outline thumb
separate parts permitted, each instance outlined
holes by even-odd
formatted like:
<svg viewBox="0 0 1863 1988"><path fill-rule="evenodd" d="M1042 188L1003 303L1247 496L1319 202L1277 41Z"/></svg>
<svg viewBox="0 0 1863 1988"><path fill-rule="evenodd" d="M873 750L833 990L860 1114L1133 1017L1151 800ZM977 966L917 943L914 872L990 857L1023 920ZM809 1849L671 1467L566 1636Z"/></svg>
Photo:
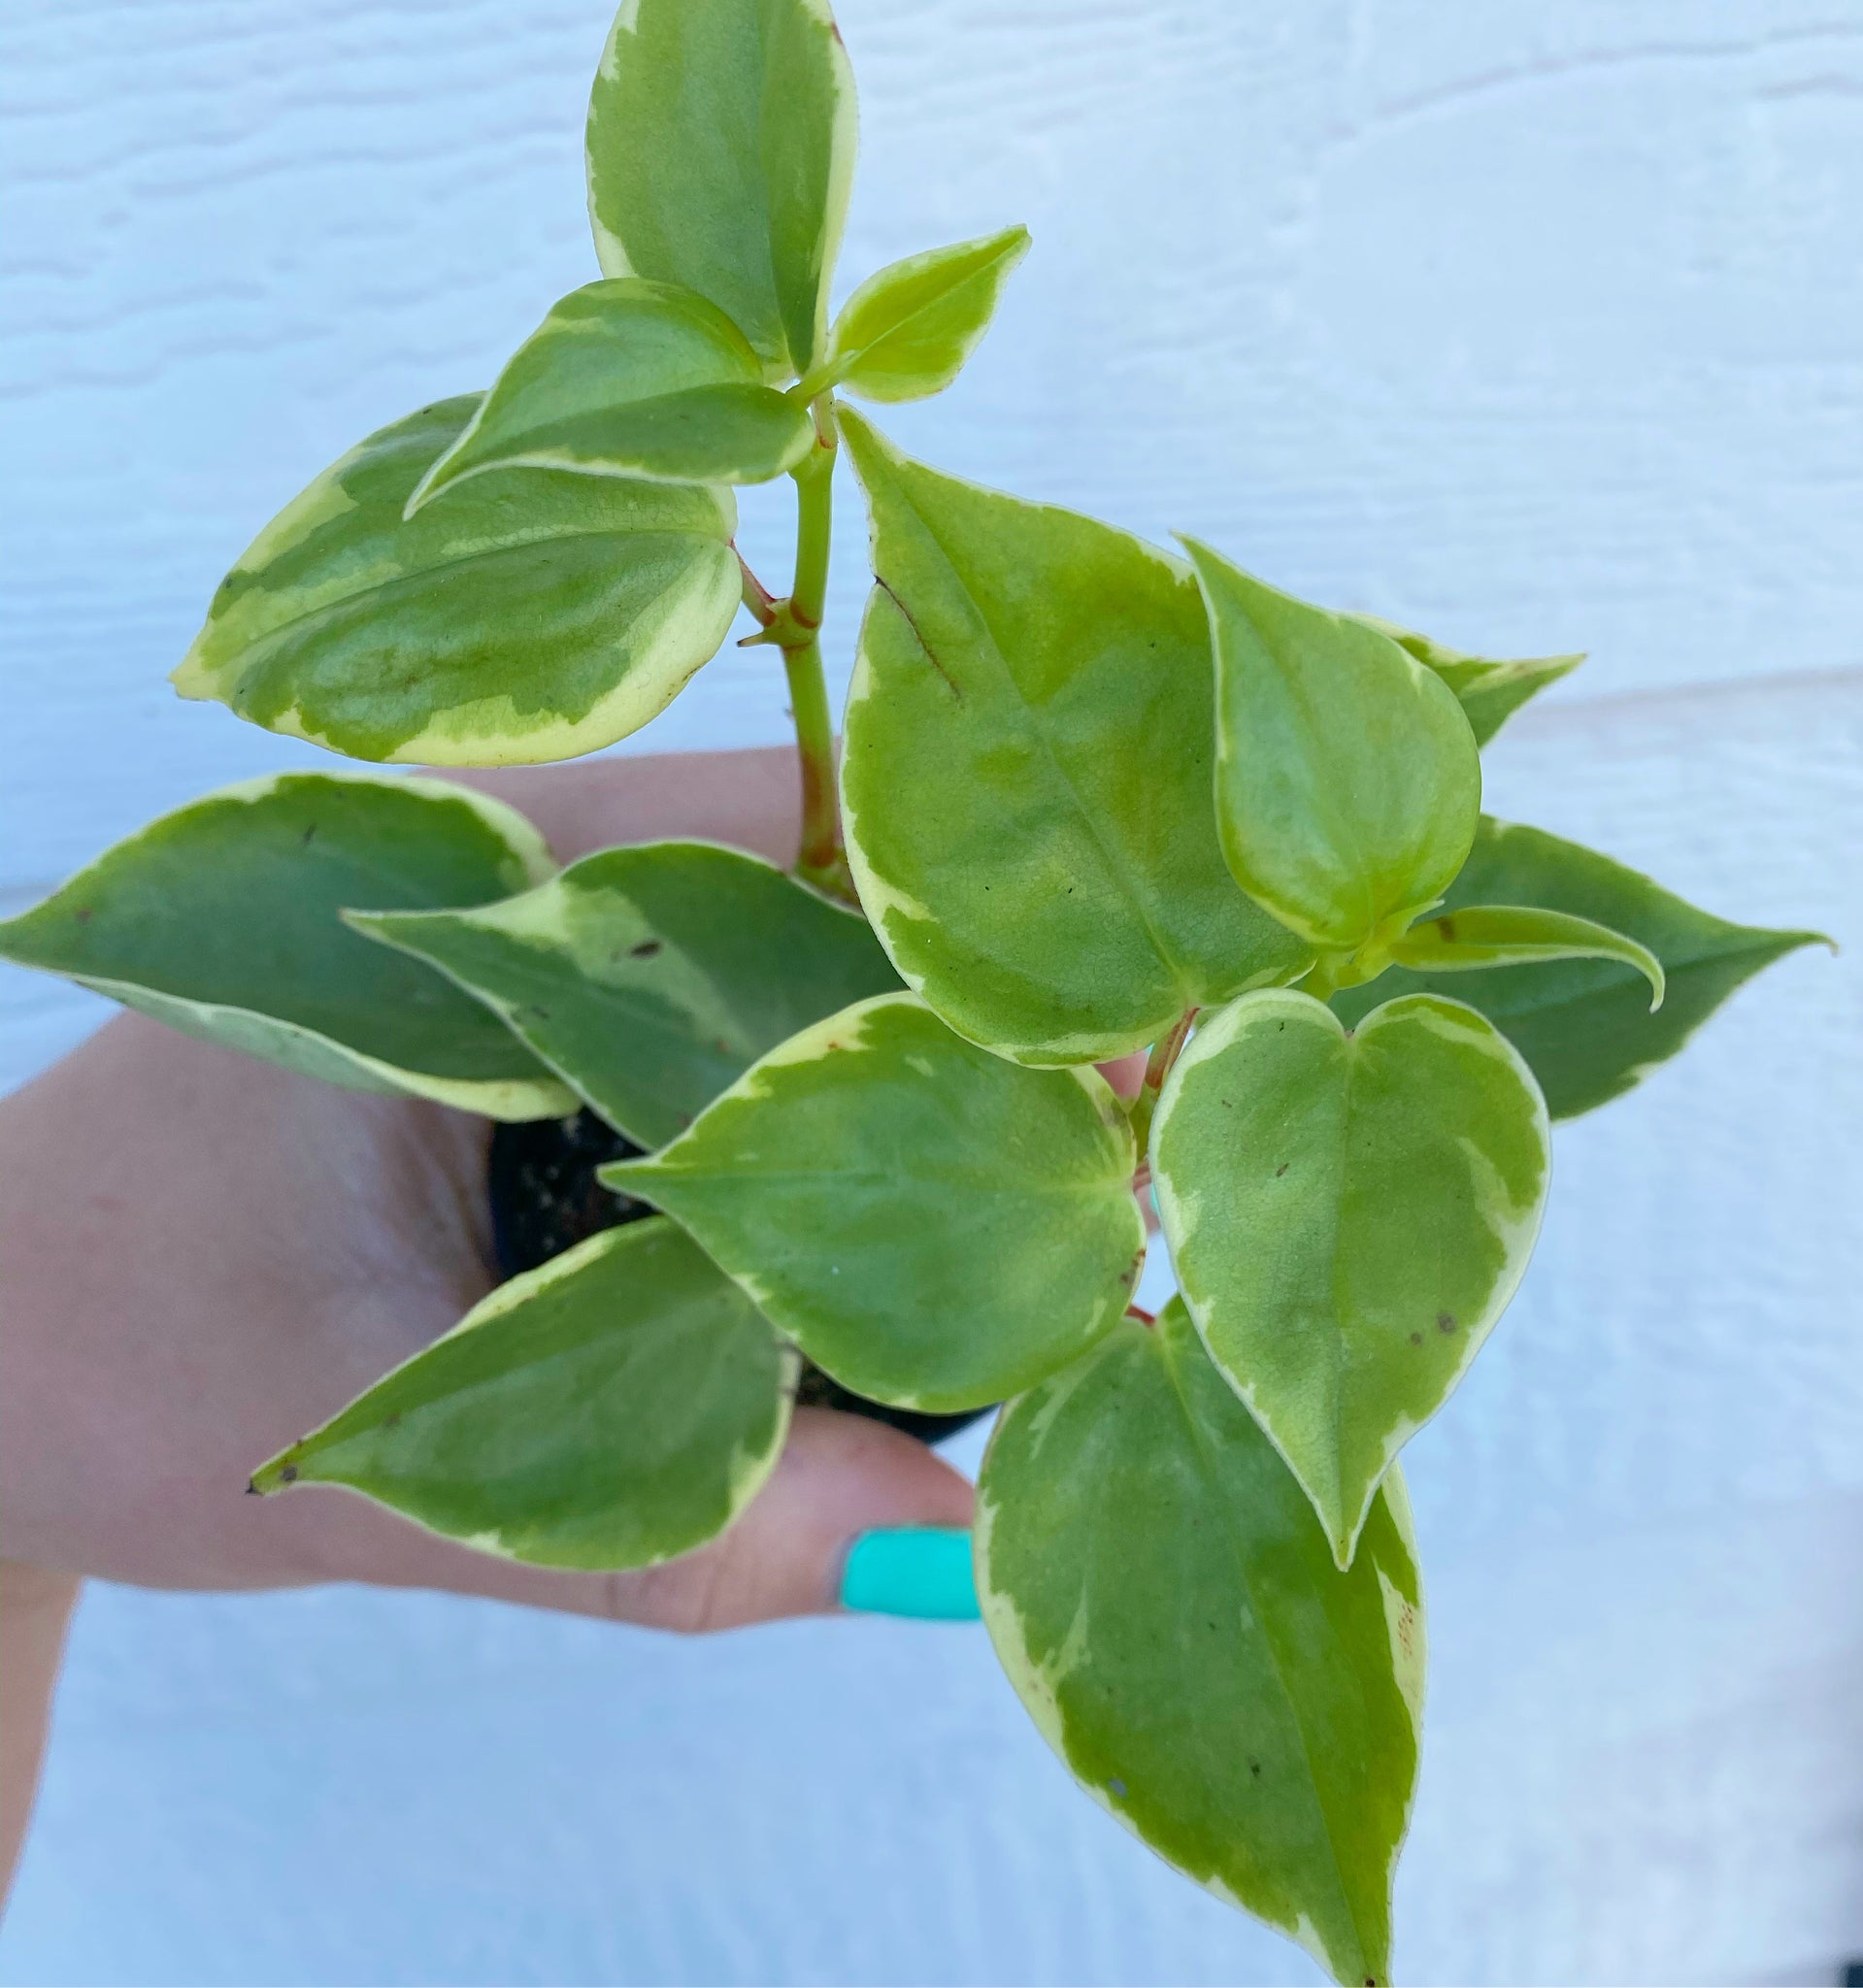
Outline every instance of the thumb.
<svg viewBox="0 0 1863 1988"><path fill-rule="evenodd" d="M862 1534L892 1528L968 1529L975 1498L969 1481L912 1436L863 1417L820 1408L799 1408L787 1443L769 1481L728 1531L700 1549L654 1568L607 1574L565 1573L526 1566L443 1541L383 1510L348 1498L346 1519L371 1536L366 1545L352 1535L349 1577L387 1586L434 1588L688 1633L701 1633L836 1608L848 1550Z"/></svg>

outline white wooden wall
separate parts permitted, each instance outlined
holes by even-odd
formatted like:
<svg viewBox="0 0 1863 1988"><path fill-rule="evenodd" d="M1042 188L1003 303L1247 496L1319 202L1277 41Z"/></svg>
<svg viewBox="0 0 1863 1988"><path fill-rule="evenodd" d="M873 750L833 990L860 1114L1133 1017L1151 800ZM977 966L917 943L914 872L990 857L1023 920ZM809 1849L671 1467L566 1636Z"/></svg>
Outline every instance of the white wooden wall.
<svg viewBox="0 0 1863 1988"><path fill-rule="evenodd" d="M1594 660L1492 754L1491 805L1611 848L1724 913L1834 930L1853 950L1786 961L1634 1098L1560 1134L1553 1209L1528 1288L1450 1408L1410 1452L1432 1603L1432 1705L1423 1790L1400 1888L1400 1969L1413 1981L1817 1980L1863 1942L1863 3L1806 0L842 0L867 123L847 272L1019 217L1038 245L965 381L889 425L937 462L1154 532L1193 528L1288 586L1500 653L1588 647ZM215 1602L95 1590L81 1614L38 1833L0 1946L0 1982L1307 1980L1304 1961L1167 1873L1068 1786L997 1677L981 1631L859 1622L790 1625L696 1647L462 1603L346 1592ZM163 682L220 573L269 513L361 431L430 398L479 384L555 296L594 274L582 217L578 132L605 0L14 0L0 23L0 459L6 638L0 660L0 907L14 909L150 813L222 780L313 754L170 697ZM643 746L779 737L782 701L766 651L727 652ZM90 1003L13 973L0 978L0 1083L18 1080L93 1023ZM834 605L841 655L857 607L858 520L850 516ZM782 530L759 516L746 537L780 566Z"/></svg>

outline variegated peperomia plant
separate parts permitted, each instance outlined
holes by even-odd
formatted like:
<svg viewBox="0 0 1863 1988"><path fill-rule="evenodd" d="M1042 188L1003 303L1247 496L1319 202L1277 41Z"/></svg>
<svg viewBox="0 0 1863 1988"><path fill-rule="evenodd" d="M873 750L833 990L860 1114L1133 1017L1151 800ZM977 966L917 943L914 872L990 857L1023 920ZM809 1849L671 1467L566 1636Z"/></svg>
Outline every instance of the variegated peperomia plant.
<svg viewBox="0 0 1863 1988"><path fill-rule="evenodd" d="M981 487L910 460L842 400L912 401L952 382L1028 242L1021 228L905 258L825 309L854 159L854 86L825 0L627 0L601 61L587 127L589 204L602 277L555 305L486 393L438 402L365 439L268 525L217 592L177 687L354 759L465 766L557 760L606 746L650 721L719 647L742 605L785 665L800 745L805 820L794 871L695 841L609 849L563 868L511 809L428 778L293 773L226 789L151 824L0 931L0 952L298 1072L523 1121L588 1107L644 1151L608 1177L659 1209L513 1280L254 1480L339 1483L480 1548L559 1568L636 1568L692 1549L733 1523L782 1449L801 1359L879 1403L950 1410L1008 1401L982 1469L975 1571L989 1633L1032 1716L1087 1791L1185 1873L1299 1938L1344 1982L1387 1977L1390 1879L1417 1768L1424 1624L1398 1450L1442 1407L1521 1278L1547 1196L1549 1124L1627 1090L1752 973L1813 936L1726 924L1602 855L1481 815L1480 745L1575 657L1497 663L1287 597L1197 541L1180 557L1086 517ZM866 494L874 569L837 764L820 650L834 474L843 444ZM795 577L780 597L736 553L734 486L788 477L798 502ZM1182 1294L1155 1320L1131 1306L1152 1192ZM1094 1066L1146 1049L1144 1086L1125 1103Z"/></svg>

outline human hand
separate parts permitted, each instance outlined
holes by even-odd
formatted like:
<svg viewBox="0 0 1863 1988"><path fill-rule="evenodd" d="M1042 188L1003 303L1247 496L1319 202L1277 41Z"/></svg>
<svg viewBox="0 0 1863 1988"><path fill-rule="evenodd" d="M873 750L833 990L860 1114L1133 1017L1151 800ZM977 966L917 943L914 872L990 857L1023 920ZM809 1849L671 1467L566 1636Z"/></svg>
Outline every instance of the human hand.
<svg viewBox="0 0 1863 1988"><path fill-rule="evenodd" d="M704 1630L833 1607L848 1542L872 1528L968 1525L971 1487L921 1444L877 1423L818 1410L798 1411L785 1454L764 1492L724 1538L682 1559L642 1572L583 1575L532 1569L450 1543L348 1493L315 1486L266 1501L242 1495L252 1468L454 1323L490 1287L483 1121L425 1103L332 1089L124 1015L0 1108L0 1278L4 1279L7 1385L0 1403L0 1555L37 1567L167 1588L258 1588L338 1580L456 1590L676 1629ZM793 756L775 751L476 777L532 814L565 859L601 843L698 832L781 853L793 837Z"/></svg>

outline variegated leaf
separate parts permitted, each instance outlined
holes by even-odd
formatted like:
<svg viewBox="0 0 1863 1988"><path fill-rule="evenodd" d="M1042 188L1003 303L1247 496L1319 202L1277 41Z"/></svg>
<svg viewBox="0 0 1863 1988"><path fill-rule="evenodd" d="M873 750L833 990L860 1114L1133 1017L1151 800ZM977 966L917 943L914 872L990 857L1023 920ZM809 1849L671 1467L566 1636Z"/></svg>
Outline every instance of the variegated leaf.
<svg viewBox="0 0 1863 1988"><path fill-rule="evenodd" d="M1107 1060L1156 1041L1185 1010L1304 973L1314 952L1249 901L1225 869L1211 801L1212 684L1205 613L1187 568L1141 540L1074 514L983 489L909 460L855 414L841 423L870 500L875 576L848 706L842 787L849 858L862 902L900 973L962 1035L1033 1065Z"/></svg>
<svg viewBox="0 0 1863 1988"><path fill-rule="evenodd" d="M636 278L592 282L561 299L505 367L463 431L426 473L408 500L409 515L466 479L493 470L519 466L682 482L757 483L790 469L815 446L815 429L805 407L763 384L761 364L743 335L718 308L694 291Z"/></svg>
<svg viewBox="0 0 1863 1988"><path fill-rule="evenodd" d="M711 299L744 331L773 381L808 372L824 344L826 296L842 234L854 163L856 112L852 72L826 0L623 0L593 85L586 133L588 203L600 266L608 277L637 276L684 285Z"/></svg>
<svg viewBox="0 0 1863 1988"><path fill-rule="evenodd" d="M1405 1441L1444 1404L1514 1292L1537 1237L1551 1163L1544 1101L1518 1052L1475 1010L1433 996L1413 996L1377 1008L1349 1035L1326 1006L1298 990L1268 990L1244 996L1198 1030L1165 1084L1152 1127L1151 1155L1159 1210L1186 1302L1214 1359L1288 1463L1318 1512L1340 1566L1347 1566L1381 1479Z"/></svg>
<svg viewBox="0 0 1863 1988"><path fill-rule="evenodd" d="M62 975L187 1032L334 1083L416 1094L508 1120L543 1117L574 1109L575 1097L497 1018L428 966L372 944L341 922L349 907L429 910L485 903L537 883L553 868L541 837L513 809L456 786L422 779L301 773L276 776L230 786L158 819L97 858L42 905L0 926L0 956Z"/></svg>
<svg viewBox="0 0 1863 1988"><path fill-rule="evenodd" d="M808 1025L899 983L864 918L822 898L756 856L708 844L670 842L599 851L524 895L468 911L373 914L351 918L356 927L435 966L483 1001L606 1119L647 1148L675 1138L757 1058Z"/></svg>
<svg viewBox="0 0 1863 1988"><path fill-rule="evenodd" d="M252 1488L266 1494L294 1484L330 1483L361 1493L433 1531L482 1550L540 1565L585 1570L643 1568L688 1551L724 1530L763 1485L784 1443L799 1363L739 1289L673 1223L651 1219L606 1231L494 1291L448 1334L398 1367L316 1431L257 1471Z"/></svg>
<svg viewBox="0 0 1863 1988"><path fill-rule="evenodd" d="M993 1403L1070 1360L1119 1317L1144 1257L1145 1230L1132 1190L1133 1138L1119 1101L1095 1070L1028 1071L966 1043L911 994L894 994L860 1003L798 1035L760 1060L660 1154L604 1168L603 1181L672 1213L818 1367L854 1391L892 1405L944 1412Z"/></svg>
<svg viewBox="0 0 1863 1988"><path fill-rule="evenodd" d="M1391 1874L1409 1815L1420 1736L1425 1638L1415 1550L1400 1474L1393 1469L1370 1514L1353 1567L1342 1573L1300 1487L1210 1362L1181 1304L1174 1301L1151 1330L1128 1319L1080 1360L1011 1404L995 1431L980 1478L975 1558L982 1613L1007 1673L1043 1734L1087 1791L1156 1852L1208 1889L1295 1938L1347 1988L1389 1981Z"/></svg>
<svg viewBox="0 0 1863 1988"><path fill-rule="evenodd" d="M248 720L363 760L466 765L542 762L586 753L638 729L660 712L722 642L740 603L742 578L731 543L736 512L728 491L520 468L487 473L404 522L404 511L416 482L472 419L478 395L434 405L371 436L316 480L262 532L216 592L206 624L172 679L183 697L218 700Z"/></svg>

